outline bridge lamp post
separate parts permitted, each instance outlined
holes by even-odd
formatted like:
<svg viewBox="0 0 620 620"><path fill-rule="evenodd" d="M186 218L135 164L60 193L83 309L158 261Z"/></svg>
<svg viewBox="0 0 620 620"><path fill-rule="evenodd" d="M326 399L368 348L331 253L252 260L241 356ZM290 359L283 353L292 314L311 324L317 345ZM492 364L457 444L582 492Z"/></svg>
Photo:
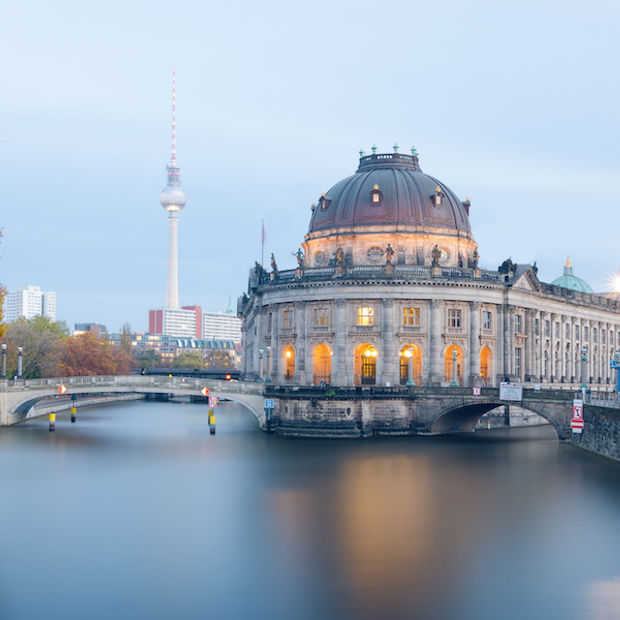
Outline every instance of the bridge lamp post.
<svg viewBox="0 0 620 620"><path fill-rule="evenodd" d="M259 348L258 352L259 362L259 375L258 382L262 382L263 380L263 360L264 350L263 348Z"/></svg>
<svg viewBox="0 0 620 620"><path fill-rule="evenodd" d="M451 384L451 386L455 387L460 385L459 384L457 378L457 354L456 347L453 351L452 358L452 363L453 369L452 367L453 373L452 371L453 376Z"/></svg>
<svg viewBox="0 0 620 620"><path fill-rule="evenodd" d="M586 380L586 376L587 368L586 370L587 360L587 355L588 347L584 344L581 349L581 383L580 390L582 391L582 395L585 402L585 396L587 388Z"/></svg>
<svg viewBox="0 0 620 620"><path fill-rule="evenodd" d="M18 380L22 380L23 368L23 347L19 346L18 349L17 371L17 376Z"/></svg>
<svg viewBox="0 0 620 620"><path fill-rule="evenodd" d="M270 368L271 347L268 344L266 347L266 364L265 383L271 383Z"/></svg>
<svg viewBox="0 0 620 620"><path fill-rule="evenodd" d="M408 379L406 383L407 386L415 386L415 383L413 379L413 346L409 344L409 347L405 350L404 354L408 361Z"/></svg>
<svg viewBox="0 0 620 620"><path fill-rule="evenodd" d="M2 373L1 378L3 379L7 379L6 370L7 346L7 344L3 343L1 346L2 356Z"/></svg>

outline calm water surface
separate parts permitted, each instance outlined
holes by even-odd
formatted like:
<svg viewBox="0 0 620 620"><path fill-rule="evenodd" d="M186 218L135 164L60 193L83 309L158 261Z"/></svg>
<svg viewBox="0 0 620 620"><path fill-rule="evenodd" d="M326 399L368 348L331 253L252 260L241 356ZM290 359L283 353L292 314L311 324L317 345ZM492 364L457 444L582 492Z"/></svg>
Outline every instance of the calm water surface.
<svg viewBox="0 0 620 620"><path fill-rule="evenodd" d="M234 403L219 406L217 436L209 436L205 406L173 403L136 403L83 411L73 427L60 415L55 434L48 433L46 420L0 431L0 620L16 619L359 618L523 619L532 618L620 618L620 466L556 442L550 429L529 429L505 435L478 433L474 438L411 438L356 441L288 440L260 433L252 416Z"/></svg>

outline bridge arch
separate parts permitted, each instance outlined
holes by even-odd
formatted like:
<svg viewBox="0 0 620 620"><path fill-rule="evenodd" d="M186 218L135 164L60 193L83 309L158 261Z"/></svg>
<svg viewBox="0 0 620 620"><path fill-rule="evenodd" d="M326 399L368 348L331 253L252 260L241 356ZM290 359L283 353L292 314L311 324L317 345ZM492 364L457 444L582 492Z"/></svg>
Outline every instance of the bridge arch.
<svg viewBox="0 0 620 620"><path fill-rule="evenodd" d="M504 402L497 399L488 399L448 406L441 409L430 424L430 432L438 434L444 434L458 432L473 432L481 416L498 407L517 403ZM553 409L541 404L518 402L519 406L536 414L547 420L554 429L558 438L565 438L564 429L560 426L562 422L558 417Z"/></svg>

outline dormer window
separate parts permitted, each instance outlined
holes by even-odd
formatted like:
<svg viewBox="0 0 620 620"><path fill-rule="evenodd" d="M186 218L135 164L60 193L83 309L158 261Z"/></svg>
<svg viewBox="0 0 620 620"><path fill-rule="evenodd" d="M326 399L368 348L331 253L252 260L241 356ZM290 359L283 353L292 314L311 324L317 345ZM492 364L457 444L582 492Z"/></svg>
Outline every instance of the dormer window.
<svg viewBox="0 0 620 620"><path fill-rule="evenodd" d="M379 205L382 201L383 197L383 193L380 191L379 186L375 184L370 192L371 204L375 205Z"/></svg>
<svg viewBox="0 0 620 620"><path fill-rule="evenodd" d="M438 207L441 206L445 195L439 185L437 185L435 189L435 193L430 197L432 198L434 202L434 206Z"/></svg>
<svg viewBox="0 0 620 620"><path fill-rule="evenodd" d="M325 193L322 193L322 194L319 200L319 205L322 211L328 208L331 202L331 200L327 198Z"/></svg>

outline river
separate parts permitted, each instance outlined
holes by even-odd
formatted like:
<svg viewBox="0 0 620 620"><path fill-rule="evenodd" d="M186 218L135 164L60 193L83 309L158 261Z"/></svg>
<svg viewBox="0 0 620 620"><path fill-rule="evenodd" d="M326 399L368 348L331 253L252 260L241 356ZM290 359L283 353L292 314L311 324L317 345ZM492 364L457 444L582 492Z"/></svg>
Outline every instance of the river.
<svg viewBox="0 0 620 620"><path fill-rule="evenodd" d="M46 419L0 430L0 619L7 620L268 618L273 619L363 618L516 619L544 618L620 618L620 465L558 442L550 427L480 433L467 437L382 438L362 440L294 440L263 434L250 413L234 403L224 403L217 409L217 436L209 436L206 407L192 404L139 402L79 411L78 423L70 426L66 415L58 415L56 433L48 433Z"/></svg>

